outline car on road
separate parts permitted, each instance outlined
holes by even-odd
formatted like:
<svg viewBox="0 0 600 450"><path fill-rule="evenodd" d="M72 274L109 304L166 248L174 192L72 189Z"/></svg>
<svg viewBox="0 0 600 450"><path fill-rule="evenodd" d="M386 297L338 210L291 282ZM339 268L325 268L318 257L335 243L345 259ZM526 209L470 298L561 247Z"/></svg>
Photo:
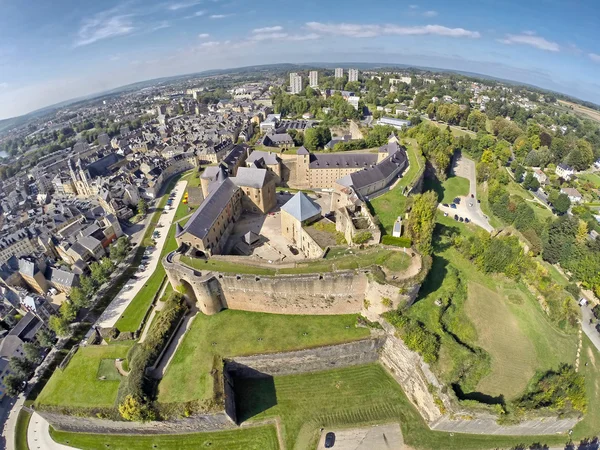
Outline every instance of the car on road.
<svg viewBox="0 0 600 450"><path fill-rule="evenodd" d="M456 209L457 208L455 203L453 203L449 206L453 209Z"/></svg>
<svg viewBox="0 0 600 450"><path fill-rule="evenodd" d="M473 207L473 202L470 202L469 205L469 207Z"/></svg>
<svg viewBox="0 0 600 450"><path fill-rule="evenodd" d="M333 448L335 443L335 434L332 432L328 432L325 437L325 441L324 446L326 448Z"/></svg>
<svg viewBox="0 0 600 450"><path fill-rule="evenodd" d="M474 198L474 194L472 192L470 195L471 198Z"/></svg>

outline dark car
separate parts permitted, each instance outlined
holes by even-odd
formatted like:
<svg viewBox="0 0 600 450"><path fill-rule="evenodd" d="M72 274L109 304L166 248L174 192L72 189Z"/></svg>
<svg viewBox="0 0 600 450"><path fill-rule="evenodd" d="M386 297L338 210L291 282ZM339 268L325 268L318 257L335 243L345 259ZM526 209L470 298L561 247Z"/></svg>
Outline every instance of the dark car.
<svg viewBox="0 0 600 450"><path fill-rule="evenodd" d="M325 445L324 443L325 448L331 448L334 446L335 442L335 434L332 432L328 432L325 437Z"/></svg>
<svg viewBox="0 0 600 450"><path fill-rule="evenodd" d="M472 193L470 194L471 198L474 198L474 194Z"/></svg>
<svg viewBox="0 0 600 450"><path fill-rule="evenodd" d="M469 223L469 219L467 218L464 219L465 223Z"/></svg>
<svg viewBox="0 0 600 450"><path fill-rule="evenodd" d="M464 222L464 220L461 216L459 219L460 222Z"/></svg>
<svg viewBox="0 0 600 450"><path fill-rule="evenodd" d="M448 207L449 205L447 203L443 203L442 207L443 206L444 207Z"/></svg>
<svg viewBox="0 0 600 450"><path fill-rule="evenodd" d="M456 205L457 204L453 203L449 206L453 209L456 209Z"/></svg>
<svg viewBox="0 0 600 450"><path fill-rule="evenodd" d="M458 204L460 204L460 197L459 199L458 197L454 199L453 202L453 203Z"/></svg>
<svg viewBox="0 0 600 450"><path fill-rule="evenodd" d="M598 332L600 333L600 323L597 323L595 327Z"/></svg>
<svg viewBox="0 0 600 450"><path fill-rule="evenodd" d="M458 215L455 214L454 217L454 219L458 221Z"/></svg>

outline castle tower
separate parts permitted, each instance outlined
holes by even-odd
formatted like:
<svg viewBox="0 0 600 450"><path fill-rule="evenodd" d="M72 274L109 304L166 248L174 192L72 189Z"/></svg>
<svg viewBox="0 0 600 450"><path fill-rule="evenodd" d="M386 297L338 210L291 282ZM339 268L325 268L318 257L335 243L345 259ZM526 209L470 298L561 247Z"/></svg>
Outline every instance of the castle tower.
<svg viewBox="0 0 600 450"><path fill-rule="evenodd" d="M306 148L303 146L298 149L297 153L296 164L296 179L298 184L304 186L308 187L310 184L310 154Z"/></svg>

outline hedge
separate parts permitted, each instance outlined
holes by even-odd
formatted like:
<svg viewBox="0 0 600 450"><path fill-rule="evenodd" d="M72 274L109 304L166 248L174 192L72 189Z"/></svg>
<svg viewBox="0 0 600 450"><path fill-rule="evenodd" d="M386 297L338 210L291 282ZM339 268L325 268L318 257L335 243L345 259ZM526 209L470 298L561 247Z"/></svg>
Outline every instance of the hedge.
<svg viewBox="0 0 600 450"><path fill-rule="evenodd" d="M382 236L382 243L386 245L388 245L406 248L410 248L412 244L412 242L410 238L404 237L395 237L387 235Z"/></svg>

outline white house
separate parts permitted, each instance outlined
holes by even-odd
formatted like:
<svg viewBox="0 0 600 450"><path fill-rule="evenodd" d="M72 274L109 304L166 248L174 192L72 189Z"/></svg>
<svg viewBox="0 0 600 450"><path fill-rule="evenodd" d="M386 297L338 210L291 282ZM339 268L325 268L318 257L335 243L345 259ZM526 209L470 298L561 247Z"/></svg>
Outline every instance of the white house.
<svg viewBox="0 0 600 450"><path fill-rule="evenodd" d="M537 179L540 184L546 184L548 180L548 178L547 176L541 169L537 168L533 170L533 176Z"/></svg>
<svg viewBox="0 0 600 450"><path fill-rule="evenodd" d="M572 176L573 176L575 172L574 169L567 165L563 163L559 163L561 164L558 164L555 171L556 175L565 180L570 180Z"/></svg>
<svg viewBox="0 0 600 450"><path fill-rule="evenodd" d="M582 195L579 193L577 189L568 187L566 188L562 188L560 192L567 195L572 203L580 203L582 200Z"/></svg>

